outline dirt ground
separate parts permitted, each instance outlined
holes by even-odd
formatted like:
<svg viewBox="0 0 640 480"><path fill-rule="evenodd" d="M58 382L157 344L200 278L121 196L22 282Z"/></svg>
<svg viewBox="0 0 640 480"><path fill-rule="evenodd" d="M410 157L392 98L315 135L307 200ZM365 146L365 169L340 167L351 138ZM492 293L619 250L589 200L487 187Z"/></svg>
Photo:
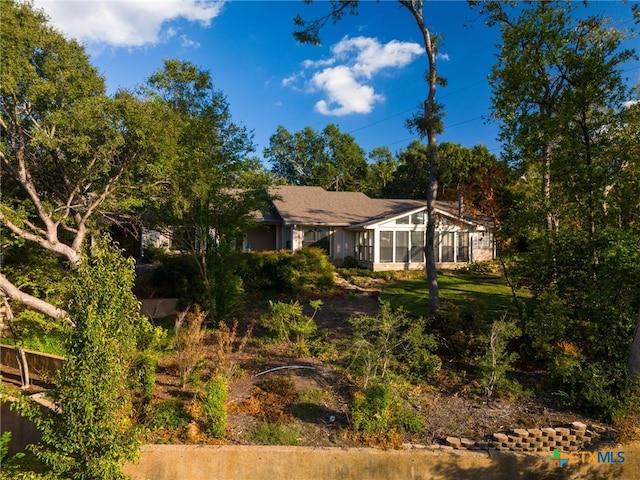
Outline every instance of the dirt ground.
<svg viewBox="0 0 640 480"><path fill-rule="evenodd" d="M250 444L255 441L251 433L262 422L288 424L298 432L299 444L318 447L339 446L348 447L372 445L372 440L356 437L348 427L348 404L355 387L336 364L330 353L321 358L299 357L282 345L267 345L250 341L242 352L233 355L238 374L229 386L227 444ZM577 420L590 425L598 423L590 419L558 408L550 397L488 403L468 393L468 382L456 375L461 366L445 362L439 376L438 385L417 387L410 394L410 405L425 419L427 429L423 435L407 436L394 439L392 445L383 442L385 447L397 447L401 445L441 445L447 436L464 437L480 440L493 433L518 428L538 428L562 426ZM338 341L348 337L350 316L359 314L374 315L378 309L379 285L368 285L365 289L344 283L342 293L323 299L324 304L315 319L320 330L325 331L328 338ZM172 395L184 395L185 391L181 389L170 357L161 362L157 380L157 398L165 398ZM538 379L535 373L522 374L523 382L533 386ZM256 308L245 321L256 321L263 310Z"/></svg>

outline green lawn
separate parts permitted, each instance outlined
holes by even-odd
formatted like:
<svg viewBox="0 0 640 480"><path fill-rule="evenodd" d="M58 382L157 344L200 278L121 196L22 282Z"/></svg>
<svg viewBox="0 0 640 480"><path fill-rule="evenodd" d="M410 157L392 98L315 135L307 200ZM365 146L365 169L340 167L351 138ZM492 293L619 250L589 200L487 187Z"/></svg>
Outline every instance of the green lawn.
<svg viewBox="0 0 640 480"><path fill-rule="evenodd" d="M438 278L441 304L451 302L462 308L479 308L484 304L491 315L501 315L508 311L515 312L511 290L502 277L471 274L445 273L439 273ZM390 303L393 308L401 307L410 314L414 316L427 316L428 296L426 278L422 277L397 281L386 288L381 295L381 299Z"/></svg>

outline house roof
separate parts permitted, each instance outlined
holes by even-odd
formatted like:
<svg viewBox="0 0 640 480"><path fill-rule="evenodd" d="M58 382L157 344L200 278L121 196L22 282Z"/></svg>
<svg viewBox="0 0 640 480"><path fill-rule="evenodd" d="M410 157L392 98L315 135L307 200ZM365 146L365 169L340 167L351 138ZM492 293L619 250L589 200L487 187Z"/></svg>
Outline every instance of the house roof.
<svg viewBox="0 0 640 480"><path fill-rule="evenodd" d="M426 207L426 200L394 199L375 199L358 192L345 192L327 191L320 187L312 186L292 186L286 185L273 188L271 193L277 198L273 202L275 209L267 216L273 221L281 219L285 225L304 225L337 226L347 227L381 222L401 215L416 212ZM458 217L457 202L437 202L438 210L453 217ZM476 219L468 218L463 214L462 219L472 223L479 223Z"/></svg>

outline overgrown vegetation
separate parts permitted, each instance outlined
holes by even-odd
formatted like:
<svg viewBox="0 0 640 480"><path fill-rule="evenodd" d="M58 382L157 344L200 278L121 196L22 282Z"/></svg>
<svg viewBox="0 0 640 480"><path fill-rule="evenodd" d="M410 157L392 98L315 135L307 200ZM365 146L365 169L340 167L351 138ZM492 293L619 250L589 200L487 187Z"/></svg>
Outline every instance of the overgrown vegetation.
<svg viewBox="0 0 640 480"><path fill-rule="evenodd" d="M123 258L118 250L111 246L107 237L91 248L91 252L84 255L71 287L74 298L68 310L75 324L66 337L67 356L56 382L57 386L52 397L58 413L40 410L25 399L17 403L20 412L33 420L42 433L43 444L32 447L34 452L55 474L74 479L112 479L125 478L120 469L121 463L136 458L140 437L140 428L134 420L134 399L137 392L143 392L143 385L132 383L132 367L139 346L138 341L149 329L144 318L139 315L139 305L132 293L134 274L132 262Z"/></svg>

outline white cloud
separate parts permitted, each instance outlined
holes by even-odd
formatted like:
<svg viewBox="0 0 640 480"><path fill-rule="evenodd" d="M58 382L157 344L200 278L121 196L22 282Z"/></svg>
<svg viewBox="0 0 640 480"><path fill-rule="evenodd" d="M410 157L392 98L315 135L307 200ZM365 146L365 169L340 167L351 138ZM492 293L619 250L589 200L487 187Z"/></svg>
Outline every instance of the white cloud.
<svg viewBox="0 0 640 480"><path fill-rule="evenodd" d="M191 47L194 48L198 48L200 47L200 43L196 41L193 40L186 35L181 35L180 38L180 42L181 46L189 48Z"/></svg>
<svg viewBox="0 0 640 480"><path fill-rule="evenodd" d="M445 53L437 53L436 56L437 59L445 61L449 61L450 59L449 54Z"/></svg>
<svg viewBox="0 0 640 480"><path fill-rule="evenodd" d="M302 64L303 70L284 79L282 84L295 89L295 83L301 79L308 78L307 87L312 91L322 91L326 98L317 102L315 107L321 114L338 116L356 113L365 114L371 112L376 103L384 100L383 96L375 92L374 88L371 84L375 76L383 70L403 68L425 52L418 43L402 42L394 40L382 45L376 38L359 36L354 38L346 37L331 47L331 58L319 60L305 60Z"/></svg>
<svg viewBox="0 0 640 480"><path fill-rule="evenodd" d="M623 102L623 104L622 104L624 108L630 108L639 103L640 103L640 101L636 100L630 100Z"/></svg>
<svg viewBox="0 0 640 480"><path fill-rule="evenodd" d="M138 47L150 44L155 44L176 34L175 29L162 27L165 22L179 18L209 26L212 19L220 14L224 3L223 1L199 0L123 0L116 1L102 0L34 0L35 7L43 9L50 18L53 25L68 36L88 44L106 45L118 47Z"/></svg>
<svg viewBox="0 0 640 480"><path fill-rule="evenodd" d="M313 76L312 85L325 92L329 102L325 100L321 100L316 103L316 108L322 115L335 115L340 116L355 113L365 114L370 112L377 101L383 100L382 96L375 93L373 87L359 83L352 69L346 66L339 66L331 68L327 68Z"/></svg>

